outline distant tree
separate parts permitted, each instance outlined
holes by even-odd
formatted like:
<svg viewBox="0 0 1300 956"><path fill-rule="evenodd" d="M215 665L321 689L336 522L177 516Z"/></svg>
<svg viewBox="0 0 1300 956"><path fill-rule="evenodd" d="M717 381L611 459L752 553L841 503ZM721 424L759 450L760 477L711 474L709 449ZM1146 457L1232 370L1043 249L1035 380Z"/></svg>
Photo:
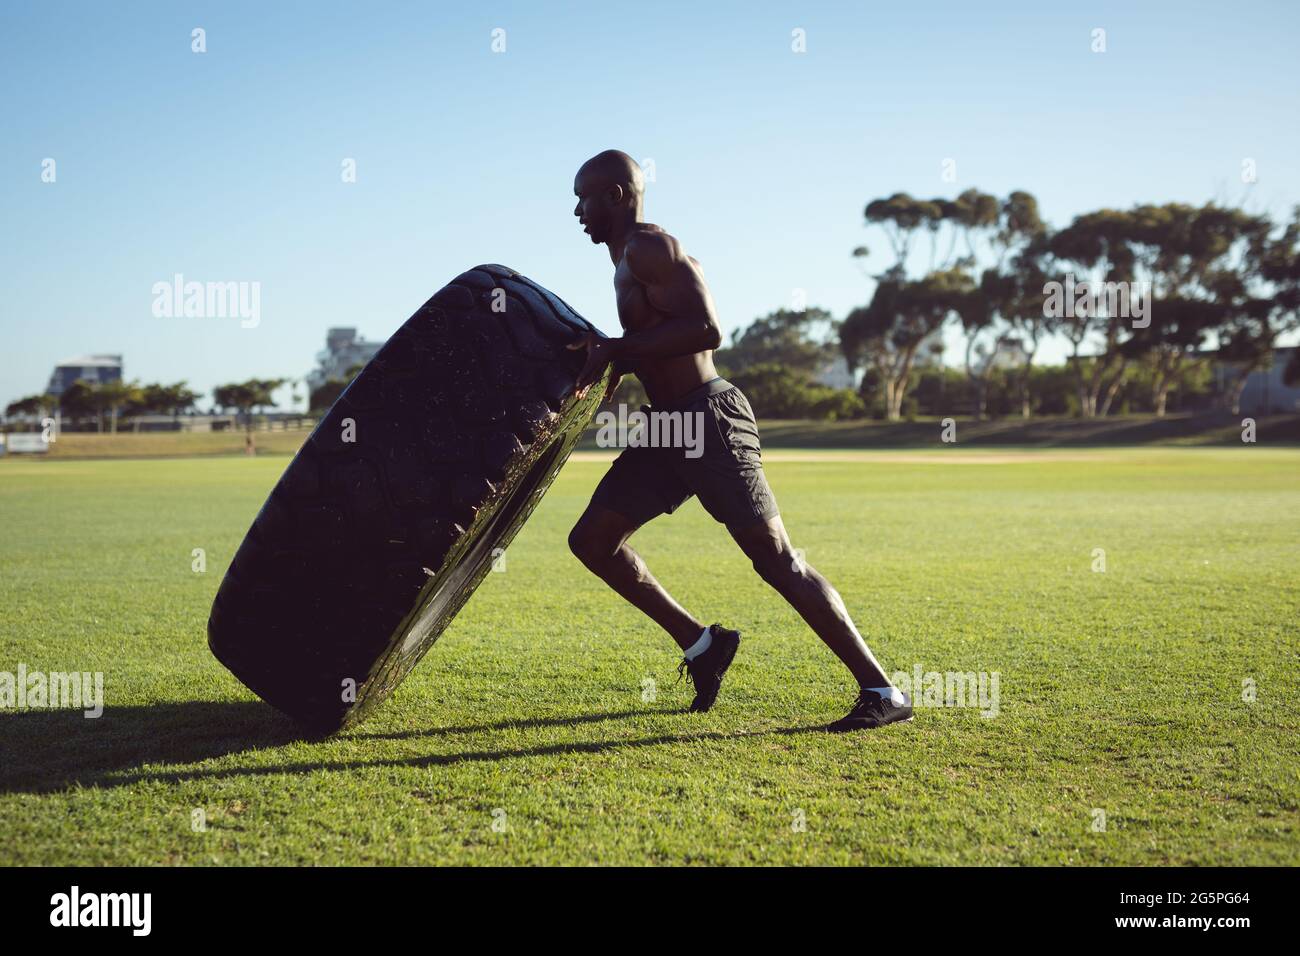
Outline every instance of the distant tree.
<svg viewBox="0 0 1300 956"><path fill-rule="evenodd" d="M964 354L965 372L972 386L974 416L977 421L985 418L988 382L998 356L1009 343L1007 334L999 330L999 308L997 296L1001 294L1000 284L989 280L1000 279L992 270L988 270L981 285L960 298L956 308L966 339ZM988 331L994 332L991 339L982 335Z"/></svg>
<svg viewBox="0 0 1300 956"><path fill-rule="evenodd" d="M154 390L150 397L151 404L161 413L168 413L175 417L187 412L194 407L201 394L189 388L187 382L183 380L174 384L154 386Z"/></svg>
<svg viewBox="0 0 1300 956"><path fill-rule="evenodd" d="M896 258L892 266L874 278L876 285L870 305L852 311L840 328L840 345L851 367L865 362L872 371L871 382L881 388L887 417L899 419L917 357L928 344L939 355L938 332L951 316L959 316L967 335L967 373L980 383L977 413L982 406L983 387L1004 333L996 327L1001 318L993 302L980 296L973 274L981 257L995 269L1012 244L998 198L970 188L954 199L918 200L903 192L869 202L863 211L866 224L882 230ZM909 255L916 235L923 229L930 235L928 272L916 280L908 277ZM941 234L946 230L949 235L946 252L940 257ZM864 262L870 250L860 246L852 254ZM1019 236L1020 219L1006 218L1018 228L1014 235ZM992 348L982 340L991 336Z"/></svg>
<svg viewBox="0 0 1300 956"><path fill-rule="evenodd" d="M770 362L751 366L738 373L732 373L728 378L745 393L758 418L798 419L802 418L831 420L861 417L866 413L865 403L851 390L834 388L809 381L805 375L780 363Z"/></svg>
<svg viewBox="0 0 1300 956"><path fill-rule="evenodd" d="M1260 248L1271 228L1267 218L1209 203L1199 208L1179 203L1137 206L1131 213L1130 243L1135 253L1135 278L1150 285L1153 308L1148 326L1134 329L1122 348L1128 355L1140 358L1153 372L1149 383L1151 407L1157 415L1165 415L1168 391L1181 380L1181 367L1204 348L1210 336L1225 325L1232 313L1232 304L1244 291L1243 274L1250 269L1250 249Z"/></svg>
<svg viewBox="0 0 1300 956"><path fill-rule="evenodd" d="M57 399L53 396L46 394L40 394L25 397L14 401L7 405L5 411L6 416L25 415L40 417L45 415L47 411L57 407Z"/></svg>
<svg viewBox="0 0 1300 956"><path fill-rule="evenodd" d="M1160 414L1170 410L1187 410L1195 403L1208 404L1213 384L1212 362L1206 355L1189 355L1180 361L1172 370L1161 361L1161 353L1150 350L1130 365L1129 382L1134 392L1130 405L1133 411L1156 412ZM1163 405L1157 405L1162 389L1165 397Z"/></svg>
<svg viewBox="0 0 1300 956"><path fill-rule="evenodd" d="M925 342L969 300L974 283L966 272L958 268L933 273L918 280L907 280L896 267L881 277L869 305L851 311L840 328L841 345L851 366L863 361L870 363L883 390L886 414L890 420L898 420L918 353Z"/></svg>
<svg viewBox="0 0 1300 956"><path fill-rule="evenodd" d="M717 350L714 356L715 362L734 373L763 363L777 363L810 376L838 356L839 350L836 341L837 324L827 310L813 307L800 312L784 309L770 313L733 332L731 345Z"/></svg>
<svg viewBox="0 0 1300 956"><path fill-rule="evenodd" d="M909 254L912 242L917 230L924 226L931 232L932 243L937 235L938 225L944 220L946 209L938 203L915 199L906 193L897 193L887 198L874 200L868 203L863 212L867 225L877 225L882 229L894 252L897 264L905 262ZM865 257L868 249L859 247L854 254L859 257Z"/></svg>
<svg viewBox="0 0 1300 956"><path fill-rule="evenodd" d="M222 409L234 408L243 417L250 446L252 446L252 413L256 409L276 406L273 396L274 391L284 385L287 379L271 379L265 380L251 379L241 383L233 383L216 387L213 392L215 405Z"/></svg>
<svg viewBox="0 0 1300 956"><path fill-rule="evenodd" d="M1096 302L1075 302L1071 313L1057 317L1059 326L1072 345L1071 366L1075 374L1080 409L1084 417L1105 415L1123 383L1124 374L1132 354L1122 347L1129 327L1109 312L1107 296L1099 296ZM1134 278L1136 258L1130 241L1133 235L1132 214L1110 209L1103 209L1075 217L1071 224L1052 236L1051 251L1064 270L1076 275L1076 282L1099 283L1131 283ZM1085 362L1081 351L1083 344L1099 335L1104 342L1096 362ZM1054 279L1063 282L1065 275L1057 275Z"/></svg>
<svg viewBox="0 0 1300 956"><path fill-rule="evenodd" d="M321 413L329 409L347 387L348 382L338 379L330 379L311 391L309 399L309 412L313 414Z"/></svg>
<svg viewBox="0 0 1300 956"><path fill-rule="evenodd" d="M345 373L344 379L330 379L310 392L309 399L309 411L313 413L323 412L329 409L361 370L363 366L359 364L353 364Z"/></svg>
<svg viewBox="0 0 1300 956"><path fill-rule="evenodd" d="M58 406L62 415L71 421L76 422L97 413L97 402L94 396L94 384L84 379L78 379L65 388L63 392L57 397Z"/></svg>
<svg viewBox="0 0 1300 956"><path fill-rule="evenodd" d="M1249 374L1270 367L1277 341L1283 334L1300 329L1300 205L1278 234L1257 235L1250 243L1240 270L1219 277L1218 297L1228 316L1219 332L1219 358L1235 367L1237 375L1225 394L1225 402L1234 414L1240 413L1240 399Z"/></svg>
<svg viewBox="0 0 1300 956"><path fill-rule="evenodd" d="M981 250L976 245L993 241L999 242L1003 251L1010 245L1004 234L1005 227L998 229L1002 219L1003 204L994 196L975 189L968 189L958 196L956 200L946 207L947 217L955 227L955 232L964 238L967 253L962 260L969 268L974 268L980 257Z"/></svg>
<svg viewBox="0 0 1300 956"><path fill-rule="evenodd" d="M1011 346L1021 344L1015 320L1021 320L1025 310L1036 308L1042 316L1041 281L1036 289L1030 284L1038 278L1037 258L1045 228L1038 213L1037 203L1032 195L1017 190L1004 202L970 189L957 200L957 215L967 218L960 228L967 237L967 265L977 269L982 247L988 247L988 265L980 274L978 283L957 309L966 338L965 369L973 387L976 420L984 418L989 378L998 356ZM1035 341L1039 328L1028 324Z"/></svg>
<svg viewBox="0 0 1300 956"><path fill-rule="evenodd" d="M134 402L124 409L124 414L169 414L175 417L193 407L201 395L189 389L185 380L171 385L165 385L158 383L149 383L140 387L138 401Z"/></svg>
<svg viewBox="0 0 1300 956"><path fill-rule="evenodd" d="M103 431L102 422L104 412L109 412L112 433L116 433L119 414L122 408L133 403L139 403L142 399L142 390L137 382L112 381L100 383L91 390L92 400L99 415L99 431Z"/></svg>
<svg viewBox="0 0 1300 956"><path fill-rule="evenodd" d="M1057 323L1045 310L1044 286L1048 278L1051 233L1040 215L1036 198L1027 192L1014 191L1005 199L1001 212L999 238L1005 249L994 269L985 271L980 282L981 294L990 300L990 306L1005 324L998 343L1004 350L1021 358L1018 367L1007 376L1015 390L1021 416L1029 419L1033 410L1032 388L1034 361L1043 340L1057 331Z"/></svg>

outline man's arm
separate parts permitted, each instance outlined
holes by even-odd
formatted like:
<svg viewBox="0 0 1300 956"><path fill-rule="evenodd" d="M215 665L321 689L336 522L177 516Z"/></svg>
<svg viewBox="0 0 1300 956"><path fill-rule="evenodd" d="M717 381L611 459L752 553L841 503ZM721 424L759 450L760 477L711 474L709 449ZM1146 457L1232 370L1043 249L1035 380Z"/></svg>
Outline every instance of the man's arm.
<svg viewBox="0 0 1300 956"><path fill-rule="evenodd" d="M649 304L665 318L658 325L611 340L613 357L616 363L634 363L640 360L672 357L716 349L721 343L722 337L706 288L674 240L662 233L633 237L625 251L625 260L634 277L643 285Z"/></svg>
<svg viewBox="0 0 1300 956"><path fill-rule="evenodd" d="M590 334L569 348L587 348L587 362L578 379L580 387L594 381L612 361L614 367L611 380L630 370L637 361L697 353L718 348L723 339L707 289L674 240L664 235L653 234L635 237L625 249L625 260L637 281L644 287L649 304L665 318L657 325L616 338L599 338Z"/></svg>

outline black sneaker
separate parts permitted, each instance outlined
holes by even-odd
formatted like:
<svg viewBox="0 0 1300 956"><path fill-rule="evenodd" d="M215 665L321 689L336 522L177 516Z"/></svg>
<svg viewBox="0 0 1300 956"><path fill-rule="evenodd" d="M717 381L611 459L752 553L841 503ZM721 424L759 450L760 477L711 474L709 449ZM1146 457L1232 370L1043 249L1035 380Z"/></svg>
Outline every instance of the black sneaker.
<svg viewBox="0 0 1300 956"><path fill-rule="evenodd" d="M688 675L696 690L696 695L690 707L690 712L704 712L709 710L716 701L724 675L734 659L740 640L740 632L723 628L720 624L715 623L710 626L712 641L707 651L692 660L683 659L678 668L679 679L684 675Z"/></svg>
<svg viewBox="0 0 1300 956"><path fill-rule="evenodd" d="M828 725L826 729L832 732L842 732L863 729L876 729L892 723L911 721L913 716L912 700L900 691L894 690L895 697L883 697L874 691L862 689L856 703L849 713L842 718ZM895 699L901 699L901 703L895 703Z"/></svg>

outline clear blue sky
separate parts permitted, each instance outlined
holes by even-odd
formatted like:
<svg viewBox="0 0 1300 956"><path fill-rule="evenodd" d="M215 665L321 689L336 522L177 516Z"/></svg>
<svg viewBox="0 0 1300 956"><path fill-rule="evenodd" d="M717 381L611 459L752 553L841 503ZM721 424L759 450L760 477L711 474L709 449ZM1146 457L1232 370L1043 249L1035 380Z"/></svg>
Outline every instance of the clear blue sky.
<svg viewBox="0 0 1300 956"><path fill-rule="evenodd" d="M1060 226L1082 210L1147 201L1230 201L1283 216L1300 198L1300 5L1289 2L1039 3L1019 3L196 3L5 3L0 18L0 404L43 389L56 361L83 352L124 352L127 378L189 382L206 393L219 381L305 375L329 325L355 325L369 338L385 338L444 281L479 261L503 262L545 283L607 332L616 332L609 259L573 223L572 173L584 158L610 146L656 162L646 215L676 234L704 267L727 332L789 302L794 287L839 317L869 298L870 287L849 255L854 246L886 247L861 224L864 203L896 191L949 196L971 186L1002 195L1017 187L1037 194L1047 219ZM194 280L261 282L261 325L246 330L234 319L155 319L151 286L179 272ZM1259 182L1246 188L1239 174L1243 157L1257 161ZM206 29L207 53L190 52L192 28ZM791 30L806 29L807 54L791 53ZM343 158L356 158L358 182L340 182ZM41 183L41 161L57 160L57 183ZM1091 30L1105 28L1107 52L1091 53ZM940 181L943 158L957 160L957 182ZM506 30L506 53L491 52L491 30Z"/></svg>

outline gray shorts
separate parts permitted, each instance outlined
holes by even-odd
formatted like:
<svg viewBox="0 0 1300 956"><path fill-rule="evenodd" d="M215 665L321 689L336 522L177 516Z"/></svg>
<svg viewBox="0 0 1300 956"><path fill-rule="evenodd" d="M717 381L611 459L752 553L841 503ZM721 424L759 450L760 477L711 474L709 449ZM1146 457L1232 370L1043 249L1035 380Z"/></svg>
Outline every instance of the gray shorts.
<svg viewBox="0 0 1300 956"><path fill-rule="evenodd" d="M670 514L694 494L708 513L717 521L733 528L764 521L778 514L777 504L763 472L759 436L753 411L741 390L719 376L669 406L644 407L641 411L697 413L692 421L701 428L693 449L699 457L691 457L683 447L626 446L593 492L592 502L623 515L637 527L661 514Z"/></svg>

